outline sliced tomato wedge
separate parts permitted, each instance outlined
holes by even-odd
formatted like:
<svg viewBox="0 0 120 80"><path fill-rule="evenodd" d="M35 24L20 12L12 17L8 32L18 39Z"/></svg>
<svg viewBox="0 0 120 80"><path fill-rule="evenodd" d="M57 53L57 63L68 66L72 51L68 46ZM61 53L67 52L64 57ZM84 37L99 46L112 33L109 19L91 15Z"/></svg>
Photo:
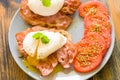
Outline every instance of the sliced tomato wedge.
<svg viewBox="0 0 120 80"><path fill-rule="evenodd" d="M86 3L82 3L78 9L78 11L80 16L84 17L88 15L93 15L98 13L102 13L101 12L105 15L108 16L108 12L107 9L103 3L99 1L95 1L91 0L92 1L87 1Z"/></svg>
<svg viewBox="0 0 120 80"><path fill-rule="evenodd" d="M84 22L85 28L87 28L94 24L99 24L97 25L104 26L111 34L111 24L109 20L109 17L104 15L105 14L100 13L93 15L89 15L84 18Z"/></svg>
<svg viewBox="0 0 120 80"><path fill-rule="evenodd" d="M89 72L97 68L100 64L102 60L103 54L105 54L107 50L106 45L106 44L103 37L97 33L96 32L92 32L84 36L82 40L76 44L77 50L78 52L74 59L74 67L76 71L81 72Z"/></svg>
<svg viewBox="0 0 120 80"><path fill-rule="evenodd" d="M92 25L86 28L84 34L84 35L88 34L92 32L95 32L103 36L107 45L107 48L109 48L111 42L111 38L110 33L105 27L98 24L92 24Z"/></svg>
<svg viewBox="0 0 120 80"><path fill-rule="evenodd" d="M81 56L79 55L81 57L81 61L80 61L76 59L74 61L74 69L78 72L85 72L83 73L88 72L89 72L95 69L99 66L102 61L102 56L100 55L93 57L88 57L90 58L86 60L82 60L82 56L83 58L87 58L87 55L83 56L82 54Z"/></svg>
<svg viewBox="0 0 120 80"><path fill-rule="evenodd" d="M80 43L78 41L78 47L79 49L77 50L81 49L79 48L79 43L80 45L80 46L84 48L85 50L86 52L87 48L90 52L91 50L90 54L91 52L93 56L93 54L96 55L102 54L103 57L107 50L107 44L104 37L101 35L95 32L89 32L89 34L84 35L83 40L80 41ZM86 46L86 45L87 45L88 46ZM85 48L86 47L86 50Z"/></svg>

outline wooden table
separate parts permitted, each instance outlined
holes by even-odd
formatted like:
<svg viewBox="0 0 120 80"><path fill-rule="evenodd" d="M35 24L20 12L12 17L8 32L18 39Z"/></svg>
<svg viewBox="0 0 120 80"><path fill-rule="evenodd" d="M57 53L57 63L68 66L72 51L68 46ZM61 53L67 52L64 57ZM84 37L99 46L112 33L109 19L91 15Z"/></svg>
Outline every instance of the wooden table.
<svg viewBox="0 0 120 80"><path fill-rule="evenodd" d="M24 73L17 65L13 59L13 58L9 49L8 40L8 33L10 22L14 14L19 7L20 0L0 0L0 80L33 80L33 79ZM109 5L111 15L115 26L116 36L116 41L113 53L110 59L103 69L98 73L88 80L120 80L120 0L107 0L107 1Z"/></svg>

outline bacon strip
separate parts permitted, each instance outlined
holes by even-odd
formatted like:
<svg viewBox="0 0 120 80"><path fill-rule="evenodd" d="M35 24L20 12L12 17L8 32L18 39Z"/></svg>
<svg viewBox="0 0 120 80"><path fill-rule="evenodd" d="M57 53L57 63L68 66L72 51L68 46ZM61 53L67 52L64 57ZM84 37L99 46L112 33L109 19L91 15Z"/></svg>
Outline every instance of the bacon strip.
<svg viewBox="0 0 120 80"><path fill-rule="evenodd" d="M50 74L57 65L58 63L57 59L56 54L53 53L52 55L48 56L47 60L41 60L40 59L39 64L35 67L40 70L42 76L46 76Z"/></svg>
<svg viewBox="0 0 120 80"><path fill-rule="evenodd" d="M65 0L65 2L61 10L61 12L63 12L65 14L73 15L80 5L81 4L80 0Z"/></svg>
<svg viewBox="0 0 120 80"><path fill-rule="evenodd" d="M70 24L71 24L72 20L71 16L69 16L63 13L65 11L59 12L57 14L50 16L41 16L36 14L31 11L27 5L28 1L29 0L22 0L20 10L20 14L23 19L28 23L32 25L39 25L50 28L62 29L66 30L64 29L67 29Z"/></svg>
<svg viewBox="0 0 120 80"><path fill-rule="evenodd" d="M77 52L75 46L72 42L72 41L68 39L66 44L60 49L56 52L57 54L57 58L60 63L61 63L64 68L69 68L72 63L75 56Z"/></svg>
<svg viewBox="0 0 120 80"><path fill-rule="evenodd" d="M27 30L20 32L16 34L16 39L18 44L18 48L21 54L26 58L28 56L26 52L24 51L23 46L23 41L26 35L30 32L38 31L47 30L57 32L59 32L68 38L67 43L60 49L49 56L48 57L48 58L44 60L40 60L39 62L35 67L40 70L42 76L46 76L50 74L57 65L59 61L60 62L64 68L69 68L70 66L70 64L72 64L74 57L76 54L76 50L74 44L72 42L71 37L66 31L62 30L50 29L39 26L34 26L36 27L28 28Z"/></svg>

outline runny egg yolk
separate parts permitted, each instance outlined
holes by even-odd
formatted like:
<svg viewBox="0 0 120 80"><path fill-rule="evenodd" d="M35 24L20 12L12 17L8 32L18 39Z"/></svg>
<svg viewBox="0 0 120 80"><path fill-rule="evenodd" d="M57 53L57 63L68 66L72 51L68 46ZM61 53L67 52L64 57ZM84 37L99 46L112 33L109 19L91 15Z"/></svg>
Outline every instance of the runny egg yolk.
<svg viewBox="0 0 120 80"><path fill-rule="evenodd" d="M67 40L67 38L61 34L57 32L58 33L47 31L39 31L35 32L32 32L28 33L28 34L23 41L23 48L29 56L34 57L36 54L36 58L39 59L44 59L48 57L49 55L53 53L59 49L63 46L64 46ZM49 43L45 44L46 43L42 43L41 39L34 39L32 36L37 33L39 32L47 36L49 39L50 40Z"/></svg>
<svg viewBox="0 0 120 80"><path fill-rule="evenodd" d="M32 11L36 14L43 16L50 16L56 14L58 11L59 13L59 11L62 7L64 4L64 0L50 0L50 4L51 3L49 7L46 7L42 2L42 0L28 0L28 4L27 4L31 11Z"/></svg>

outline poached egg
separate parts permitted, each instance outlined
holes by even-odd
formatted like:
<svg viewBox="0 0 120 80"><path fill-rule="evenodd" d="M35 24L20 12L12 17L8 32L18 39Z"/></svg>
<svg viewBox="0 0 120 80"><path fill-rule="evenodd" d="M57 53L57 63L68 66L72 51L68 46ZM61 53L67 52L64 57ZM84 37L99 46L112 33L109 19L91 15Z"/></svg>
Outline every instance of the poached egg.
<svg viewBox="0 0 120 80"><path fill-rule="evenodd" d="M44 6L42 2L42 0L28 0L28 4L27 4L30 9L30 10L39 15L44 16L50 16L55 14L61 9L64 4L64 0L49 0L51 1L51 5L48 7Z"/></svg>
<svg viewBox="0 0 120 80"><path fill-rule="evenodd" d="M49 55L53 53L59 49L63 46L64 46L67 40L67 38L58 32L43 31L39 31L35 32L32 32L28 33L28 34L23 41L23 48L29 56L34 57L36 54L37 58L38 59L44 59L48 57ZM38 33L39 32L47 36L49 39L50 40L49 43L45 44L46 43L41 43L43 42L39 39L34 39L32 36L36 33Z"/></svg>

